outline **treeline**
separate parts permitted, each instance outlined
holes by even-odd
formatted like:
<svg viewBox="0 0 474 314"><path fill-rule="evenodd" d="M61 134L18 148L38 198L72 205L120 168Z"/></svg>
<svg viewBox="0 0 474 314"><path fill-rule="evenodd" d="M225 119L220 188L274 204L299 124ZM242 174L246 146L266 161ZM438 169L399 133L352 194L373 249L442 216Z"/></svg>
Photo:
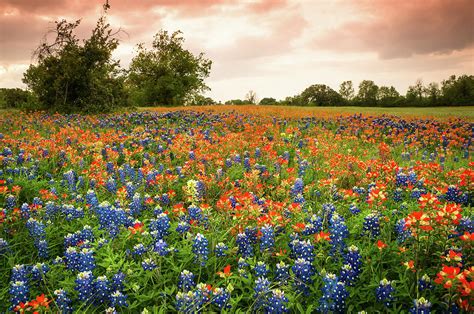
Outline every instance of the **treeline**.
<svg viewBox="0 0 474 314"><path fill-rule="evenodd" d="M266 97L257 102L261 105L315 106L358 106L401 107L406 106L412 107L435 106L467 106L474 105L474 75L462 75L458 77L452 75L447 79L442 81L441 84L434 82L424 85L421 80L417 80L415 84L409 87L405 95L401 95L393 86L379 86L370 80L364 80L360 83L356 92L352 81L344 81L337 91L326 85L322 84L315 84L308 87L300 94L280 100L270 97ZM238 105L249 104L257 104L246 97L245 100L232 100L225 103Z"/></svg>

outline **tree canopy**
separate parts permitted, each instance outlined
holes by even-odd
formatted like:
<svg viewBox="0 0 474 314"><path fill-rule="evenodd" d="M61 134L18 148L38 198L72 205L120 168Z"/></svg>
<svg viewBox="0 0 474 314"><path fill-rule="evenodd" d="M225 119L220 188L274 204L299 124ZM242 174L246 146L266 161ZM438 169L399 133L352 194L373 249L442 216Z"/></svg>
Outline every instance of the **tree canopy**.
<svg viewBox="0 0 474 314"><path fill-rule="evenodd" d="M81 21L67 22L66 20L56 21L54 30L55 40L51 43L46 40L39 46L35 53L37 64L31 64L24 74L23 81L36 96L43 107L55 111L68 113L73 112L107 112L123 104L125 100L123 85L123 77L120 70L118 61L112 59L112 52L118 47L119 43L106 20L106 13L107 7L104 7L104 13L99 19L90 37L81 41L77 38L75 31Z"/></svg>
<svg viewBox="0 0 474 314"><path fill-rule="evenodd" d="M181 30L171 33L163 30L155 35L151 50L147 49L142 43L138 47L138 53L133 59L130 65L128 80L131 92L131 98L134 104L142 106L161 106L190 104L194 102L194 98L198 97L201 93L209 89L203 80L209 76L212 62L204 57L203 52L196 56L183 47L184 41Z"/></svg>

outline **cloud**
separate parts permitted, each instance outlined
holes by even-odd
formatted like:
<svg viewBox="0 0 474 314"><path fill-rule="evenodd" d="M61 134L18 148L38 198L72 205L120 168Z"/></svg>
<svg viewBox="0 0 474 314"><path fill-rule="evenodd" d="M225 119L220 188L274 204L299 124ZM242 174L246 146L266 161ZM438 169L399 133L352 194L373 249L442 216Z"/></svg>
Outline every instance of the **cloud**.
<svg viewBox="0 0 474 314"><path fill-rule="evenodd" d="M409 1L381 0L379 1L355 1L354 5L363 13L362 18L347 21L341 25L327 31L322 35L316 38L313 43L315 47L341 52L346 51L372 51L377 53L380 58L385 59L410 57L417 54L444 54L474 46L474 2L470 0L454 0L450 1L438 0L415 0Z"/></svg>

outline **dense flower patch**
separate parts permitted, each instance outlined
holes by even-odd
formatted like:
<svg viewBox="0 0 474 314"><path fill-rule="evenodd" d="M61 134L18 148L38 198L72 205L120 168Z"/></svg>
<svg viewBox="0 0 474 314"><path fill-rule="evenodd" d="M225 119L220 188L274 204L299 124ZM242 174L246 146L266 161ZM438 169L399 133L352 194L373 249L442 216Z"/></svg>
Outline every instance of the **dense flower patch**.
<svg viewBox="0 0 474 314"><path fill-rule="evenodd" d="M407 312L414 313L474 311L473 215L474 163L471 156L474 124L461 119L442 120L387 116L337 115L305 116L305 111L278 116L271 112L237 112L174 111L91 116L6 113L0 117L0 277L0 311L33 312L166 312L253 311L269 313L304 312Z"/></svg>

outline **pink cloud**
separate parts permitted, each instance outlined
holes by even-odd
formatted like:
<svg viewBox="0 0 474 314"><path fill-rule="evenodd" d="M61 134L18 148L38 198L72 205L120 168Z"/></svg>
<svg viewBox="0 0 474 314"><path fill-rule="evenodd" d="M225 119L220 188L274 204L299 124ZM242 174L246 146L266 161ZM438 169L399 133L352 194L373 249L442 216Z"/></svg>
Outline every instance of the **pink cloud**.
<svg viewBox="0 0 474 314"><path fill-rule="evenodd" d="M403 57L409 57L415 54L446 53L467 48L474 45L474 2L470 0L454 0L450 1L436 0L417 0L409 1L382 0L378 1L357 1L353 4L364 13L364 20L351 20L336 28L328 31L313 42L319 48L341 51L374 51L383 59Z"/></svg>

